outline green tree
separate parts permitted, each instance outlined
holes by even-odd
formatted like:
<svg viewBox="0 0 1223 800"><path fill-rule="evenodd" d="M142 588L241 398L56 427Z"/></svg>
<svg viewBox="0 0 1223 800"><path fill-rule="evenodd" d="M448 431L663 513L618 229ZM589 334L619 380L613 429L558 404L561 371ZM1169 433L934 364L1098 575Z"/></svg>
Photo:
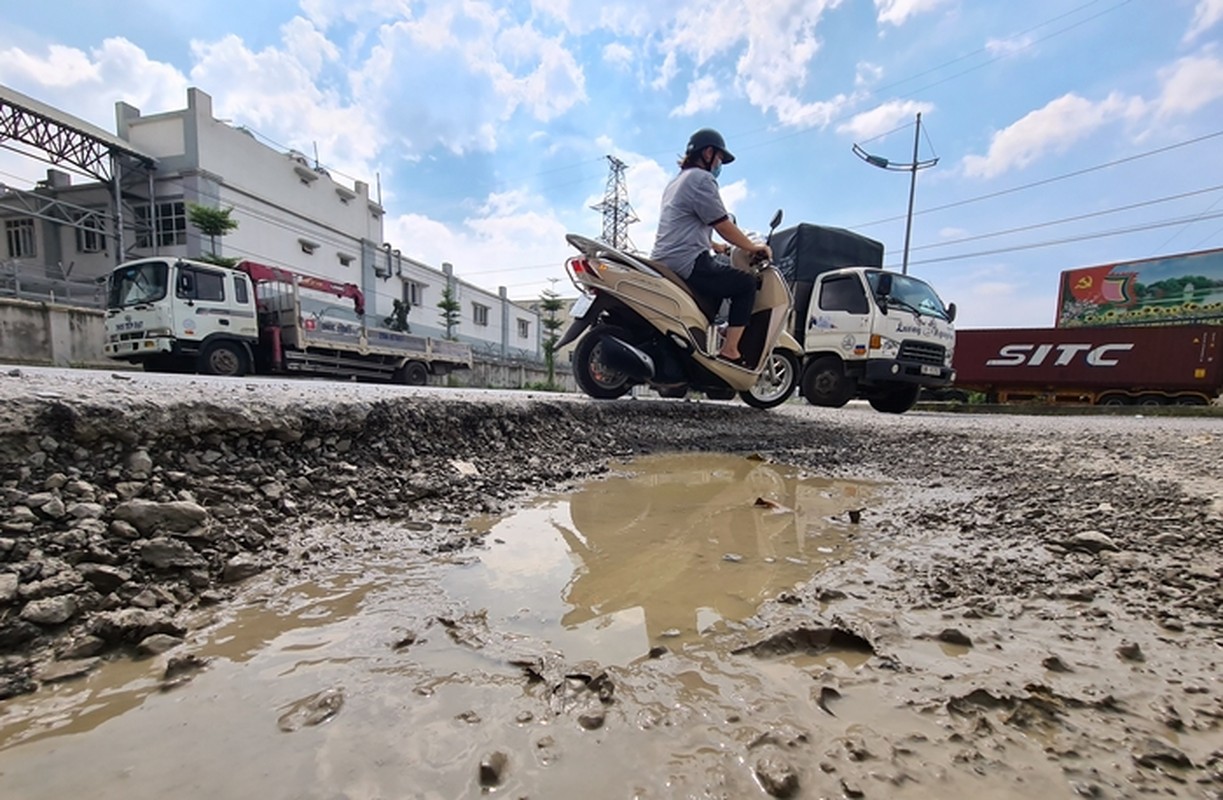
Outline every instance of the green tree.
<svg viewBox="0 0 1223 800"><path fill-rule="evenodd" d="M453 332L460 322L459 317L461 309L461 305L454 295L452 287L448 284L442 292L442 298L436 305L441 311L440 317L446 332L445 339L457 342L457 337Z"/></svg>
<svg viewBox="0 0 1223 800"><path fill-rule="evenodd" d="M201 256L201 260L224 266L233 266L238 259L223 257L217 254L217 240L240 226L238 221L230 217L235 208L220 209L193 203L188 205L188 216L190 223L210 239L210 252Z"/></svg>
<svg viewBox="0 0 1223 800"><path fill-rule="evenodd" d="M555 388L555 360L556 346L560 339L559 329L564 323L557 315L563 308L563 302L555 292L550 289L542 292L541 296L540 307L546 316L541 317L541 324L547 333L543 344L547 373L547 383L550 388Z"/></svg>

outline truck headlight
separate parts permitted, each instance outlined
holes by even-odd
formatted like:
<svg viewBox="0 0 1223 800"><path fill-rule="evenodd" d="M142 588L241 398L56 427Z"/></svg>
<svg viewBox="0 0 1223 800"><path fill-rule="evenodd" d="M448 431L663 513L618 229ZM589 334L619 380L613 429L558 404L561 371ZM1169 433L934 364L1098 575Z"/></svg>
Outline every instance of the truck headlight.
<svg viewBox="0 0 1223 800"><path fill-rule="evenodd" d="M167 337L172 335L171 329L167 327L155 328L146 329L145 334L145 338L150 338Z"/></svg>
<svg viewBox="0 0 1223 800"><path fill-rule="evenodd" d="M949 367L953 364L954 351L954 347L947 347L945 352L944 361L944 366Z"/></svg>
<svg viewBox="0 0 1223 800"><path fill-rule="evenodd" d="M889 357L894 357L898 354L900 347L900 342L883 336L878 334L871 336L870 344L872 349L881 351L884 356Z"/></svg>

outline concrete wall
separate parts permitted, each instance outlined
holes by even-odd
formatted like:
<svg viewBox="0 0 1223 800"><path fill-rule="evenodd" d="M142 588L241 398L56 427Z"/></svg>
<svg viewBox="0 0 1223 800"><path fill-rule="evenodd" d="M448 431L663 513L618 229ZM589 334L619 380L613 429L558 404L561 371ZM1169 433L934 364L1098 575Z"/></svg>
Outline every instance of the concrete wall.
<svg viewBox="0 0 1223 800"><path fill-rule="evenodd" d="M0 363L97 367L128 370L128 365L105 358L102 349L105 333L104 312L83 308L0 298ZM450 378L431 377L430 384L514 389L547 382L546 370L539 364L497 362L478 359L472 369L455 372ZM576 390L570 366L558 362L556 369L556 383L572 391Z"/></svg>
<svg viewBox="0 0 1223 800"><path fill-rule="evenodd" d="M0 298L0 361L14 363L47 364L58 366L116 366L101 352L105 336L103 312L82 308Z"/></svg>

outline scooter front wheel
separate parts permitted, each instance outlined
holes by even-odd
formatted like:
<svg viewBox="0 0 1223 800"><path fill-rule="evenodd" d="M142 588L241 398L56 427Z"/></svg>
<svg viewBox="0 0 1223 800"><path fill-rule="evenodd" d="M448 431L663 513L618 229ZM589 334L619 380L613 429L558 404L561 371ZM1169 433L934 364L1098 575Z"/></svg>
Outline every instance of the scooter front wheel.
<svg viewBox="0 0 1223 800"><path fill-rule="evenodd" d="M611 368L604 363L602 356L602 346L604 337L611 336L622 339L628 338L627 332L618 327L607 325L597 325L586 332L576 346L573 356L573 369L576 382L581 390L589 396L598 399L615 399L623 396L631 390L632 385L625 374Z"/></svg>
<svg viewBox="0 0 1223 800"><path fill-rule="evenodd" d="M772 350L766 362L765 367L756 383L751 389L740 392L740 396L748 405L762 409L769 409L784 403L793 393L798 382L799 366L798 361L794 354L783 350Z"/></svg>

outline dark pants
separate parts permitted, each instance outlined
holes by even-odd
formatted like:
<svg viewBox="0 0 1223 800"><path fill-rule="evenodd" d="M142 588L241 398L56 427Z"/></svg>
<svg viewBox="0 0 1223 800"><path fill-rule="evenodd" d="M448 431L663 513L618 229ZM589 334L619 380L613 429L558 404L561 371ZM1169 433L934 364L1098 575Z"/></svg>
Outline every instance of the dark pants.
<svg viewBox="0 0 1223 800"><path fill-rule="evenodd" d="M727 323L731 326L746 326L750 318L756 290L757 281L756 276L734 268L727 258L715 257L707 251L696 258L693 273L685 280L695 293L717 299L730 298L730 306Z"/></svg>

